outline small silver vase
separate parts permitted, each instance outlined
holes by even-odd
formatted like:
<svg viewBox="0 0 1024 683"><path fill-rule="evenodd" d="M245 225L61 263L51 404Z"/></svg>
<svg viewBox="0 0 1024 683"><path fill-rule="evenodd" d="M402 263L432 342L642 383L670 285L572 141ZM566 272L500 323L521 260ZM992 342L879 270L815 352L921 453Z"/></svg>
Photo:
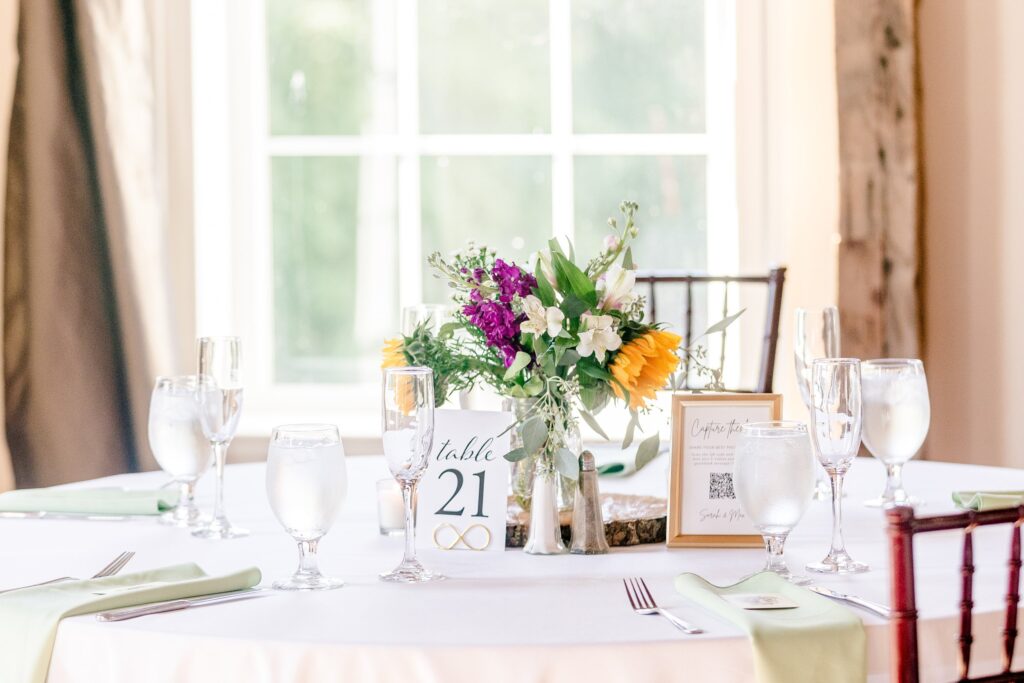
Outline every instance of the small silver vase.
<svg viewBox="0 0 1024 683"><path fill-rule="evenodd" d="M552 469L539 462L533 480L528 536L524 548L525 553L539 555L565 554L567 550L562 540L558 504L558 474Z"/></svg>

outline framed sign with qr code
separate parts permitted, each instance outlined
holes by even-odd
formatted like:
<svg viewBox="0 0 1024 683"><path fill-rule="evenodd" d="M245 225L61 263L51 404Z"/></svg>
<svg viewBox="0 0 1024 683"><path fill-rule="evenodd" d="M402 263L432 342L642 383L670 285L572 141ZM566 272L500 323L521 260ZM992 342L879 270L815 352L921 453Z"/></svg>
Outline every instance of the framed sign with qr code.
<svg viewBox="0 0 1024 683"><path fill-rule="evenodd" d="M780 394L705 393L697 394L685 393L672 396L672 424L673 436L668 513L667 545L671 547L759 547L763 544L761 536L744 513L733 488L734 450L736 437L742 424L781 419L782 398Z"/></svg>

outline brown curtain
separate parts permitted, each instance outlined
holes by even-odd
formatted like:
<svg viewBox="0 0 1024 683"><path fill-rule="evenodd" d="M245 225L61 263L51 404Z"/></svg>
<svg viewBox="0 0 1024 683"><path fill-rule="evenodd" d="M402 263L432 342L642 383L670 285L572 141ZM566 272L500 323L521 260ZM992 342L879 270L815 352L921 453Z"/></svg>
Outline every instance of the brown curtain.
<svg viewBox="0 0 1024 683"><path fill-rule="evenodd" d="M20 59L11 120L4 233L4 375L7 429L17 486L44 485L148 467L152 463L145 437L148 395L155 370L167 371L172 357L166 260L166 227L160 193L156 107L154 103L151 3L137 0L21 0L18 37Z"/></svg>

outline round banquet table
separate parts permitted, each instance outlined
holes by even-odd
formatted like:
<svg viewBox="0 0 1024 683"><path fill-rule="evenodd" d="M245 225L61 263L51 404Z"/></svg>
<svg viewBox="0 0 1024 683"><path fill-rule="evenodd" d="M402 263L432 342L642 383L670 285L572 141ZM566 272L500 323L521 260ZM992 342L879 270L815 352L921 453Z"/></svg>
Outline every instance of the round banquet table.
<svg viewBox="0 0 1024 683"><path fill-rule="evenodd" d="M381 457L350 457L348 499L340 520L319 546L323 571L346 578L341 590L307 593L274 593L264 598L104 624L87 615L66 619L59 627L49 677L51 683L78 681L130 682L413 681L466 682L752 680L752 652L746 639L734 626L684 601L673 589L674 576L693 571L718 584L730 583L759 568L764 558L760 549L669 549L660 544L617 549L605 556L529 556L518 550L495 553L436 550L420 534L421 560L450 578L446 581L414 586L381 583L376 576L399 562L403 540L378 534L374 481L388 476ZM295 569L296 547L275 520L266 501L262 463L227 467L227 510L232 521L253 531L249 538L221 542L196 540L185 531L149 521L0 520L0 589L57 576L87 576L123 549L138 551L126 572L194 561L209 573L223 573L254 565L262 569L265 585ZM955 680L960 534L953 532L924 535L916 541L921 662L924 680ZM848 477L845 526L847 545L854 557L871 565L871 573L850 577L821 577L817 583L887 604L889 573L882 511L861 504L883 489L883 467L872 459L858 459ZM976 531L974 675L997 671L1009 529L985 528ZM1024 489L1024 471L929 462L911 462L904 473L908 489L927 503L919 515L953 511L949 493L955 489ZM830 503L816 500L790 538L786 555L794 568L819 559L826 553L830 524ZM635 616L627 602L621 578L642 575L660 604L706 629L705 635L685 636L663 618ZM663 456L629 479L601 479L602 490L665 495L669 457ZM888 628L882 619L858 611L867 628L870 680L888 681ZM167 480L156 472L110 477L100 482L133 488L156 487ZM209 475L199 485L200 504L208 505L213 491Z"/></svg>

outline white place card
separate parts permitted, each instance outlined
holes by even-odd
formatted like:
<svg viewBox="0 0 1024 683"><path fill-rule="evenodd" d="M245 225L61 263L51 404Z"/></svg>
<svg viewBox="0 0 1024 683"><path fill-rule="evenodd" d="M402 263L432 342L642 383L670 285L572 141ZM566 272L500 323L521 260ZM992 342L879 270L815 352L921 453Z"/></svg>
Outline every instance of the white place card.
<svg viewBox="0 0 1024 683"><path fill-rule="evenodd" d="M434 440L428 468L418 487L417 520L417 536L420 543L446 550L504 551L505 547L509 463L502 457L511 449L509 425L515 420L512 413L500 412L456 410L438 410L435 414Z"/></svg>

